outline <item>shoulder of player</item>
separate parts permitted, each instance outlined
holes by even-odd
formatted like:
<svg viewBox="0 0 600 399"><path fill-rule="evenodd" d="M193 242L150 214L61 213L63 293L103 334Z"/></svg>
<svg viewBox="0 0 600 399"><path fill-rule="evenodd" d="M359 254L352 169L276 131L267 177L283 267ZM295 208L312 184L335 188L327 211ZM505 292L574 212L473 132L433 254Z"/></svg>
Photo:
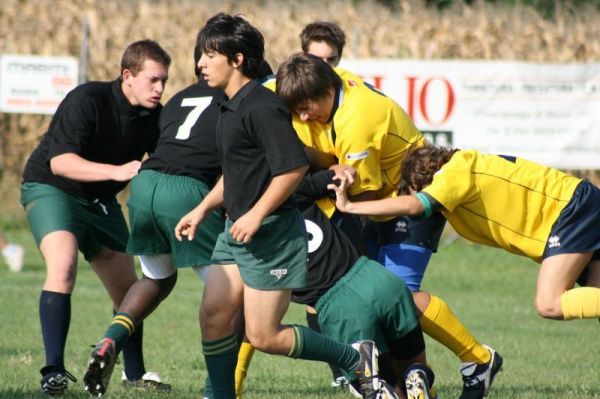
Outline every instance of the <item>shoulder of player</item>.
<svg viewBox="0 0 600 399"><path fill-rule="evenodd" d="M78 99L82 100L88 98L93 99L111 95L111 90L112 82L95 81L91 81L79 85L69 92L66 98L74 99Z"/></svg>
<svg viewBox="0 0 600 399"><path fill-rule="evenodd" d="M269 89L259 84L257 85L249 92L244 100L245 106L247 110L255 110L259 109L263 110L274 109L272 110L279 109L287 111L287 108L285 104L278 95Z"/></svg>
<svg viewBox="0 0 600 399"><path fill-rule="evenodd" d="M164 105L165 108L174 106L179 107L181 106L181 101L186 98L208 97L212 97L214 98L222 95L222 92L218 90L196 84L193 84L175 93Z"/></svg>
<svg viewBox="0 0 600 399"><path fill-rule="evenodd" d="M65 113L75 115L79 117L83 117L83 115L90 115L95 114L97 109L101 107L100 103L107 103L112 100L112 95L111 82L101 82L94 81L81 84L76 87L67 94L59 106L57 110L56 114L60 115Z"/></svg>

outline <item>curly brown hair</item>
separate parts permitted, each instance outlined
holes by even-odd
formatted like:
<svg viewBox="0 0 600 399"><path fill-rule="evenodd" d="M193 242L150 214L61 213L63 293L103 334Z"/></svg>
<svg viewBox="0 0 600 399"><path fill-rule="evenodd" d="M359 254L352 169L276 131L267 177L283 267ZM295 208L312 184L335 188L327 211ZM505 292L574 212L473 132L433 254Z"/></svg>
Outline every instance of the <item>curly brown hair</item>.
<svg viewBox="0 0 600 399"><path fill-rule="evenodd" d="M443 165L449 161L455 152L459 151L458 149L436 146L429 144L424 145L410 150L405 159L402 166L402 178L404 185L416 191L420 191L426 186L431 184L434 175Z"/></svg>

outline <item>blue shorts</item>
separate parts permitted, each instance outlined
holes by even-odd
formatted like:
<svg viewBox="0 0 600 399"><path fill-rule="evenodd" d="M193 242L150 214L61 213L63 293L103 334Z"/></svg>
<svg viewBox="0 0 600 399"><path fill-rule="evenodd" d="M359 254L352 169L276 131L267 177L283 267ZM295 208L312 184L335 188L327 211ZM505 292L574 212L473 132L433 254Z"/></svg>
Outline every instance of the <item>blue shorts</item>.
<svg viewBox="0 0 600 399"><path fill-rule="evenodd" d="M419 290L427 266L433 252L437 250L440 238L446 221L441 213L436 212L429 218L423 219L404 217L398 217L390 221L382 222L366 221L363 235L368 247L369 257L382 264L395 275L404 280L410 291L414 292Z"/></svg>
<svg viewBox="0 0 600 399"><path fill-rule="evenodd" d="M552 256L567 253L584 253L593 252L595 260L599 256L600 244L600 189L586 181L582 181L576 188L572 198L567 205L561 212L558 218L553 225L547 240L542 259Z"/></svg>
<svg viewBox="0 0 600 399"><path fill-rule="evenodd" d="M542 259L565 253L593 253L592 260L600 260L600 189L586 181L582 181L577 187L569 203L561 212L559 217L555 222L548 237ZM586 285L588 271L586 266L577 280L580 285Z"/></svg>

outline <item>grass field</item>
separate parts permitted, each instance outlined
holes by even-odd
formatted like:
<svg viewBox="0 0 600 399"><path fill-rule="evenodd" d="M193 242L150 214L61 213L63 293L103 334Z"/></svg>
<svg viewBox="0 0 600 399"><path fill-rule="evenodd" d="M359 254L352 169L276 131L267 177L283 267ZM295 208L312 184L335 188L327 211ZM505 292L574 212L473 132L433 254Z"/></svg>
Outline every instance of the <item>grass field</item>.
<svg viewBox="0 0 600 399"><path fill-rule="evenodd" d="M424 288L445 299L481 341L495 347L504 357L505 365L488 397L492 399L600 398L600 326L596 320L561 322L545 320L537 316L532 305L537 267L533 262L495 250L468 244L460 240L443 248L434 256L424 282ZM0 398L39 398L39 370L44 360L38 316L38 299L44 276L44 266L28 232L19 230L6 232L9 238L25 243L28 249L26 264L22 273L12 273L0 262ZM145 323L146 368L160 372L163 378L174 386L171 398L200 398L206 372L200 352L200 334L197 325L197 310L203 285L189 270L181 271L178 285L172 294ZM329 376L327 366L317 363L270 356L257 353L252 364L246 386L245 398L351 398L347 392L334 391L328 386ZM66 354L66 366L81 382L71 385L67 398L86 397L82 389L81 379L91 346L99 340L111 317L111 307L102 286L83 260L80 264L77 284L72 300L72 319ZM438 343L427 340L428 357L436 373L436 385L441 398L457 398L460 393L460 379L457 359ZM133 393L122 388L118 380L123 366L117 365L107 397L118 398L158 397L158 395ZM303 308L293 305L285 319L289 322L303 323Z"/></svg>

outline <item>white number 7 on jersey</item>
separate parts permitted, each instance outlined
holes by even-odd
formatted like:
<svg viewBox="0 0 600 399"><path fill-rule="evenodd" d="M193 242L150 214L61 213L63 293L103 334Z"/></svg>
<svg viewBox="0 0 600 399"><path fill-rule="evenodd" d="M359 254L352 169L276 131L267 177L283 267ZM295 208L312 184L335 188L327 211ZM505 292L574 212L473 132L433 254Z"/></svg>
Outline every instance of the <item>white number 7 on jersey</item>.
<svg viewBox="0 0 600 399"><path fill-rule="evenodd" d="M208 106L212 102L212 97L183 98L181 105L183 107L194 107L188 115L183 123L179 127L175 139L181 140L185 140L189 138L191 129L194 125L202 113Z"/></svg>

